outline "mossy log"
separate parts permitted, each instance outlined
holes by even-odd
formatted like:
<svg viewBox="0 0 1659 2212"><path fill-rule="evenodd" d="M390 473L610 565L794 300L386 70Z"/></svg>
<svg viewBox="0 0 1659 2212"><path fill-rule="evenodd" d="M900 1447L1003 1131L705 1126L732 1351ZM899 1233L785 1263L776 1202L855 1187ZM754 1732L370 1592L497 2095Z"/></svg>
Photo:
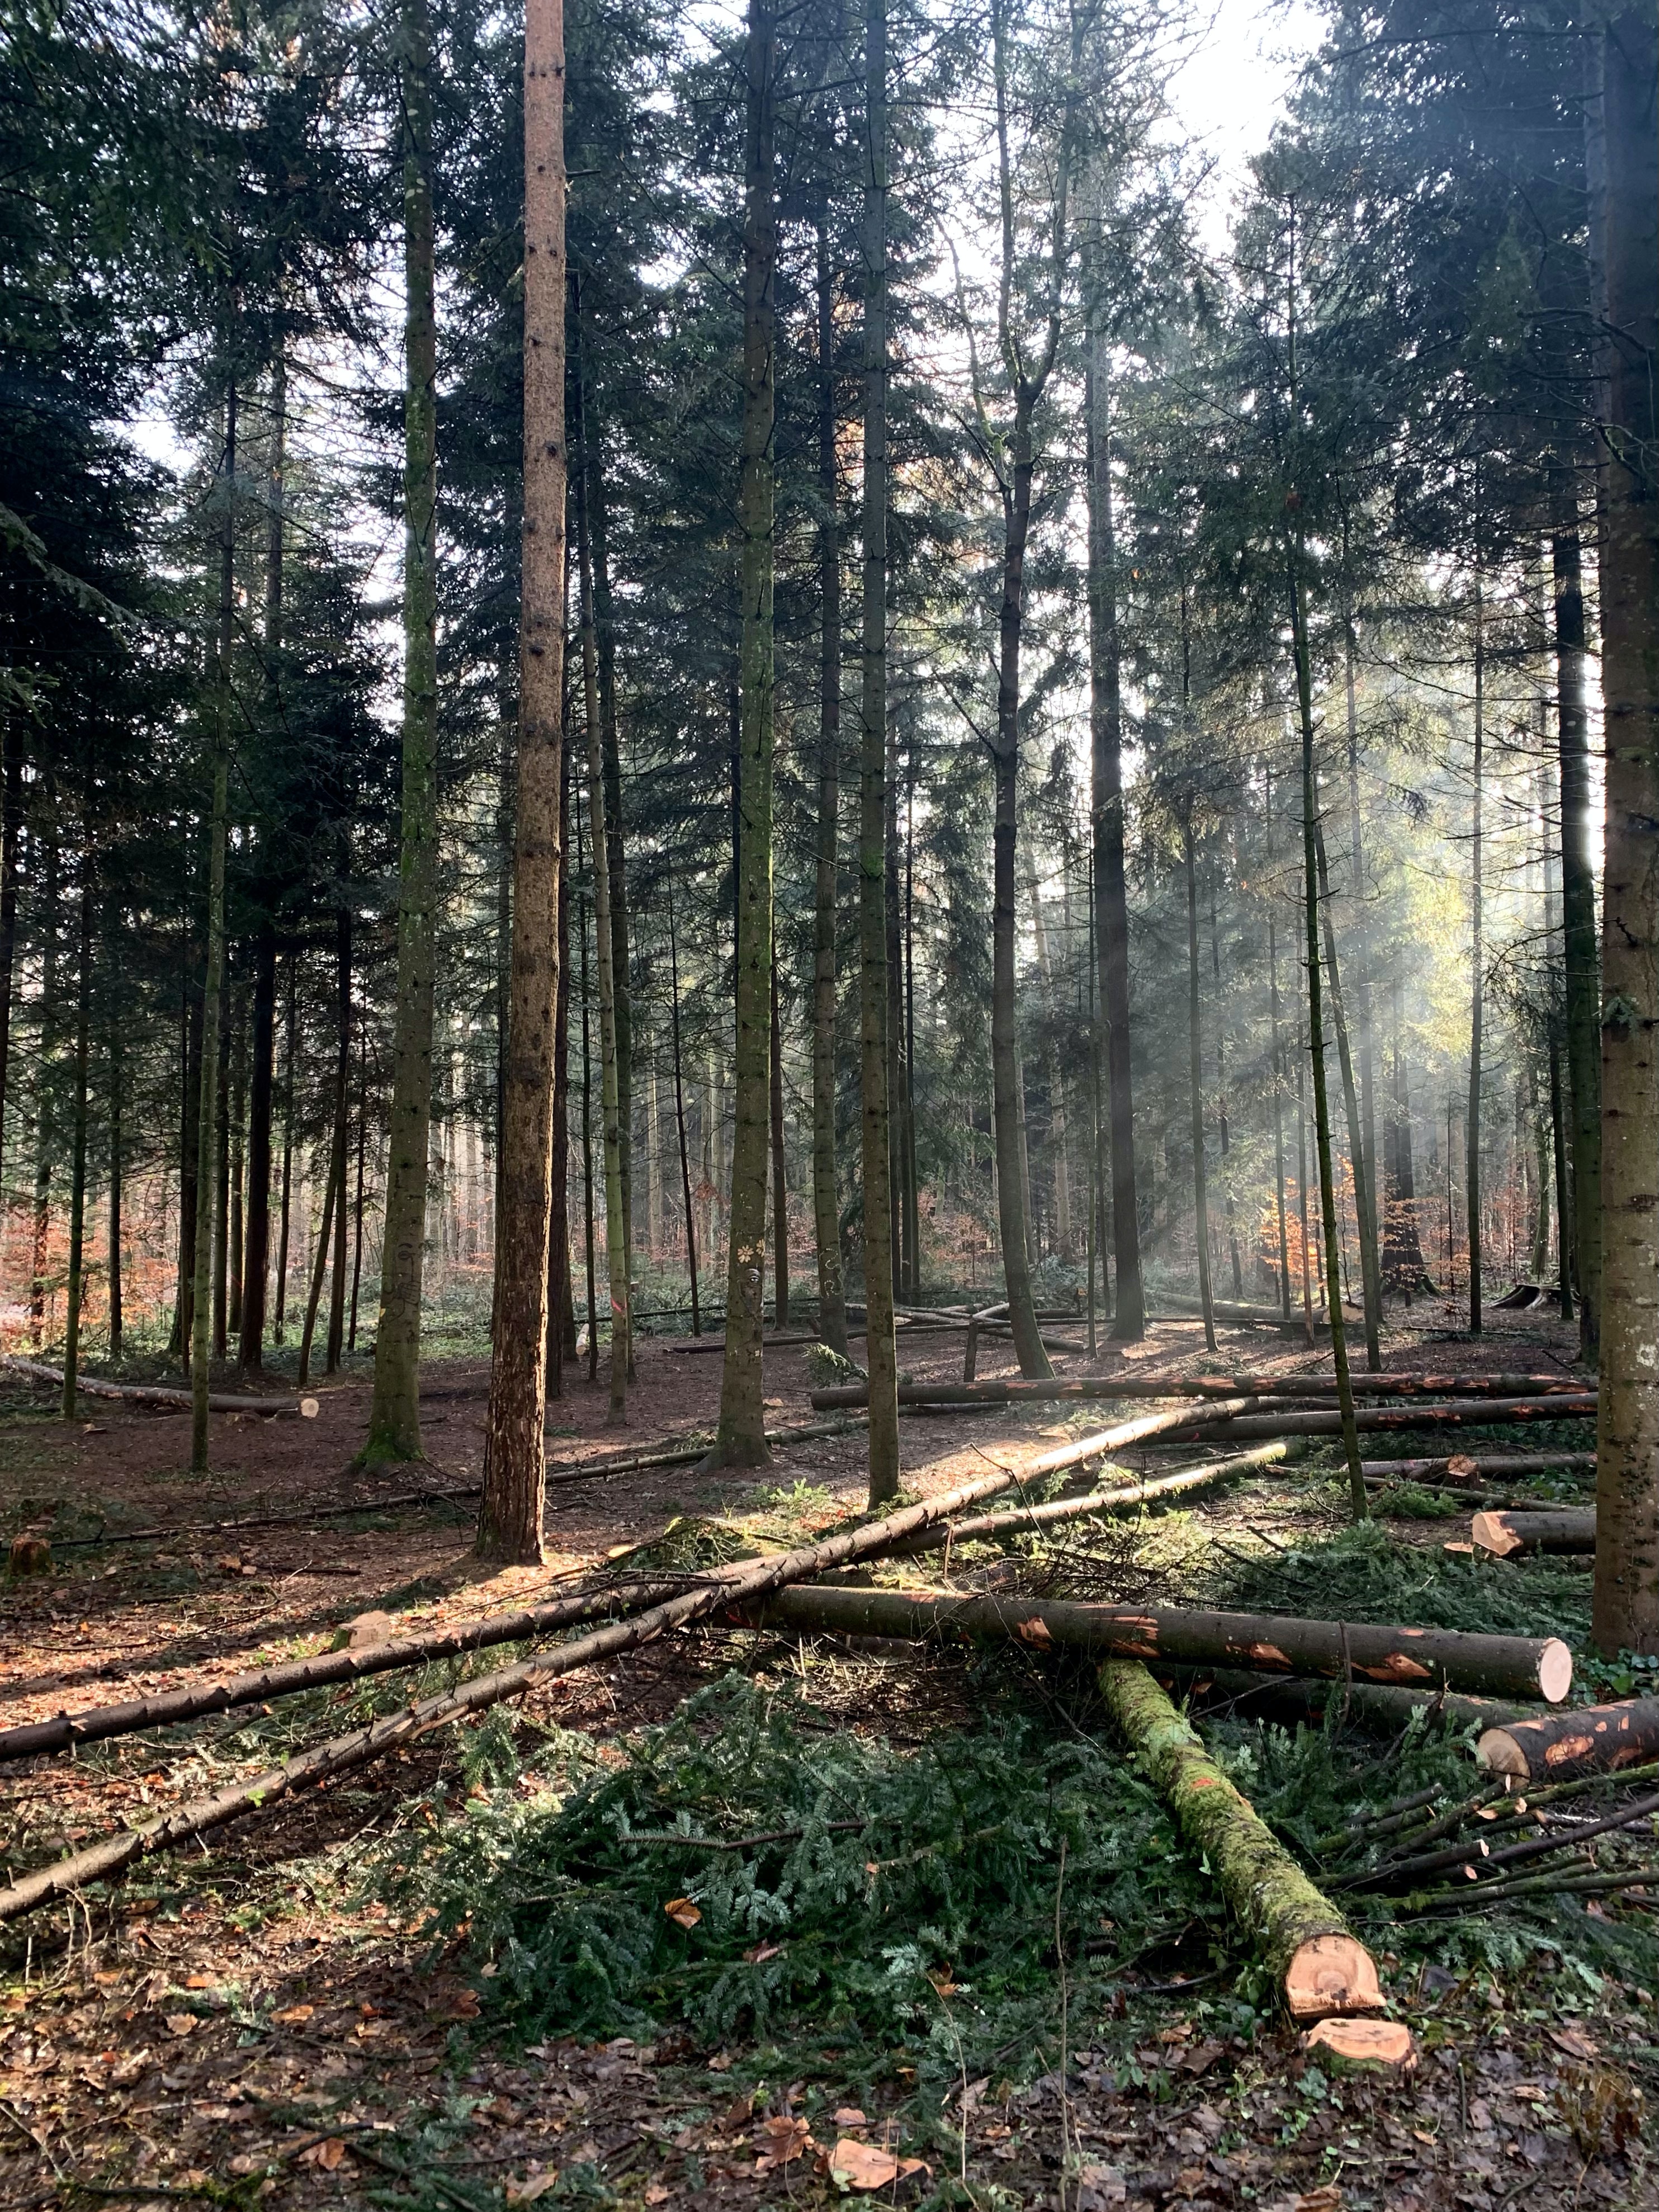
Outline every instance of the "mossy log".
<svg viewBox="0 0 1659 2212"><path fill-rule="evenodd" d="M1254 1673L1315 1674L1341 1680L1424 1686L1558 1702L1571 1686L1571 1655L1562 1641L1199 1609L1144 1609L1015 1597L963 1596L937 1591L896 1591L813 1583L786 1589L744 1609L743 1617L762 1623L825 1633L921 1638L933 1634L1015 1638L1036 1647L1062 1646L1151 1661L1245 1668Z"/></svg>
<svg viewBox="0 0 1659 2212"><path fill-rule="evenodd" d="M1471 1539L1478 1550L1504 1559L1523 1551L1565 1554L1593 1553L1596 1544L1596 1514L1592 1509L1550 1510L1492 1510L1476 1512L1471 1521Z"/></svg>
<svg viewBox="0 0 1659 2212"><path fill-rule="evenodd" d="M1480 1764L1493 1771L1531 1782L1566 1778L1576 1774L1619 1771L1659 1758L1659 1698L1647 1698L1517 1717L1492 1724L1480 1738L1475 1753Z"/></svg>
<svg viewBox="0 0 1659 2212"><path fill-rule="evenodd" d="M1100 1686L1112 1716L1141 1767L1165 1800L1185 1843L1210 1866L1236 1919L1260 1947L1292 2019L1305 2025L1332 2014L1374 2012L1383 2004L1375 1964L1334 1905L1299 1868L1209 1754L1195 1732L1141 1663L1112 1658L1099 1668Z"/></svg>

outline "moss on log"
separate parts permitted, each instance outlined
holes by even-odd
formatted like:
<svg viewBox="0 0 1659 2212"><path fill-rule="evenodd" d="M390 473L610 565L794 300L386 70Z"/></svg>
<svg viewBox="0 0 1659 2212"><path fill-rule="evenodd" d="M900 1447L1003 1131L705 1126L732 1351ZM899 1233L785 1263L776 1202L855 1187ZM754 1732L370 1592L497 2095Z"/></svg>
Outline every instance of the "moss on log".
<svg viewBox="0 0 1659 2212"><path fill-rule="evenodd" d="M1335 1907L1288 1854L1211 1756L1193 1729L1142 1664L1115 1658L1102 1664L1098 1677L1109 1710L1139 1765L1166 1801L1183 1839L1212 1869L1234 1917L1259 1946L1293 2020L1306 2024L1332 2014L1376 2012L1383 2003L1374 1961Z"/></svg>

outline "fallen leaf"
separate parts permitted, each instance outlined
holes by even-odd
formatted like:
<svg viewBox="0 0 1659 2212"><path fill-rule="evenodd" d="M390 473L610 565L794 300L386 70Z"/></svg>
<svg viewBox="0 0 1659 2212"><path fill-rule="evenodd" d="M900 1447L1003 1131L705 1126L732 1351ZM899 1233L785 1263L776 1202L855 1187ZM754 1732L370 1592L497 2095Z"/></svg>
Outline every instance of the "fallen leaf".
<svg viewBox="0 0 1659 2212"><path fill-rule="evenodd" d="M958 1985L955 1984L950 1969L945 1968L929 1970L926 1978L941 1997L947 1997L957 1992Z"/></svg>
<svg viewBox="0 0 1659 2212"><path fill-rule="evenodd" d="M649 2206L659 2205L668 2201L672 2192L667 2185L660 2183L652 2183L644 2191L644 2203Z"/></svg>
<svg viewBox="0 0 1659 2212"><path fill-rule="evenodd" d="M843 2187L869 2192L886 2186L899 2177L900 2161L893 2153L879 2146L852 2139L838 2139L830 2156L830 2176Z"/></svg>
<svg viewBox="0 0 1659 2212"><path fill-rule="evenodd" d="M210 1978L204 1974L191 1974L186 1979L185 1986L191 1990L204 1990L212 1986Z"/></svg>
<svg viewBox="0 0 1659 2212"><path fill-rule="evenodd" d="M780 2114L767 2121L757 2133L756 2142L762 2154L757 2158L755 2170L757 2175L795 2161L807 2150L815 2148L807 2121Z"/></svg>
<svg viewBox="0 0 1659 2212"><path fill-rule="evenodd" d="M1206 2040L1185 2053L1178 2062L1182 2069L1195 2076L1202 2074L1224 2055L1224 2045L1218 2041Z"/></svg>
<svg viewBox="0 0 1659 2212"><path fill-rule="evenodd" d="M1300 2195L1294 2201L1295 2212L1339 2212L1344 2202L1342 2190L1335 2185L1325 2185L1310 2192Z"/></svg>
<svg viewBox="0 0 1659 2212"><path fill-rule="evenodd" d="M781 1954L784 1946L763 1942L744 1954L744 1957L746 1963L759 1964Z"/></svg>
<svg viewBox="0 0 1659 2212"><path fill-rule="evenodd" d="M1053 1638L1046 1623L1039 1618L1034 1618L1018 1625L1017 1632L1021 1639L1036 1647L1048 1647L1052 1645Z"/></svg>
<svg viewBox="0 0 1659 2212"><path fill-rule="evenodd" d="M509 2177L505 2184L504 2193L508 2203L522 2203L532 2202L555 2186L558 2179L558 2168L547 2168L520 2181Z"/></svg>
<svg viewBox="0 0 1659 2212"><path fill-rule="evenodd" d="M732 2054L722 2051L715 2054L707 2063L707 2071L725 2072L730 2070L733 2062Z"/></svg>
<svg viewBox="0 0 1659 2212"><path fill-rule="evenodd" d="M165 2015L165 2024L169 2033L175 2037L183 2038L193 2033L200 2023L198 2015L187 2012Z"/></svg>
<svg viewBox="0 0 1659 2212"><path fill-rule="evenodd" d="M864 2128L870 2124L866 2115L859 2107L844 2106L836 2109L833 2115L834 2124L842 2129Z"/></svg>
<svg viewBox="0 0 1659 2212"><path fill-rule="evenodd" d="M316 2163L325 2170L332 2172L340 2166L345 2155L346 2147L343 2140L337 2137L331 2137L317 2147Z"/></svg>
<svg viewBox="0 0 1659 2212"><path fill-rule="evenodd" d="M687 1897L677 1897L667 1901L663 1907L665 1916L684 1929L690 1930L699 1923L702 1916L700 1909Z"/></svg>
<svg viewBox="0 0 1659 2212"><path fill-rule="evenodd" d="M752 2117L755 2100L753 2091L736 2097L724 2114L720 2125L728 2132L738 2128Z"/></svg>
<svg viewBox="0 0 1659 2212"><path fill-rule="evenodd" d="M277 2023L299 2024L313 2018L315 2008L309 2004L299 2003L278 2011L273 2016Z"/></svg>
<svg viewBox="0 0 1659 2212"><path fill-rule="evenodd" d="M1551 2041L1561 2051L1571 2057L1583 2060L1593 2059L1600 2055L1597 2045L1580 2029L1572 2025L1547 2031Z"/></svg>
<svg viewBox="0 0 1659 2212"><path fill-rule="evenodd" d="M456 2021L474 2019L479 2016L481 2007L477 1993L470 1989L465 1989L455 1992L443 2017Z"/></svg>

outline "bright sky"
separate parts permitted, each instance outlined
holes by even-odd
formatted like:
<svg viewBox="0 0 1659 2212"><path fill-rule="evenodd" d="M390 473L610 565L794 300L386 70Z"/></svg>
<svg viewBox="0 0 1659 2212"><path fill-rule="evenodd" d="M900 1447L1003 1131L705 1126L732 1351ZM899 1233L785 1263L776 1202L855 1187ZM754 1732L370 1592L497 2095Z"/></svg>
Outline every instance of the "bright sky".
<svg viewBox="0 0 1659 2212"><path fill-rule="evenodd" d="M1231 199L1244 179L1249 158L1266 144L1300 64L1318 44L1322 19L1305 0L1212 0L1208 34L1171 84L1171 103L1179 135L1207 153L1216 166L1206 195L1200 228L1206 245L1217 251L1225 245Z"/></svg>

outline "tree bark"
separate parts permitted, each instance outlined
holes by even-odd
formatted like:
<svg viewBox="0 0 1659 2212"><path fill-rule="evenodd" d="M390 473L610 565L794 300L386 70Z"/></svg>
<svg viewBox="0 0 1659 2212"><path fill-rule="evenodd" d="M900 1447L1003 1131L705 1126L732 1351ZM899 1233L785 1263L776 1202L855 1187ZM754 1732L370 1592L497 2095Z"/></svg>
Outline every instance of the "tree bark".
<svg viewBox="0 0 1659 2212"><path fill-rule="evenodd" d="M781 1054L781 1036L776 936L774 929L769 994L769 1018L771 1171L775 1293L775 1328L783 1330L789 1325L789 1269L787 1195L786 1178L785 1102Z"/></svg>
<svg viewBox="0 0 1659 2212"><path fill-rule="evenodd" d="M557 970L557 893L562 856L560 848L566 468L564 428L565 185L562 144L564 70L562 0L527 0L525 58L524 492L520 697L507 1048L502 1139L495 1324L477 1550L483 1557L539 1564L544 1484L545 1353Z"/></svg>
<svg viewBox="0 0 1659 2212"><path fill-rule="evenodd" d="M869 1502L873 1506L897 1495L900 1466L892 1288L893 1225L890 1187L890 1103L888 1086L884 844L887 732L888 346L887 330L887 0L866 0L864 246L865 399L863 459L860 891L861 1174L869 1410Z"/></svg>
<svg viewBox="0 0 1659 2212"><path fill-rule="evenodd" d="M608 550L608 520L602 447L603 442L595 381L590 367L583 377L584 443L592 579L592 616L605 787L605 843L611 943L611 983L615 1030L624 1296L631 1318L634 1039L629 906L627 889L616 668L615 629ZM626 1338L626 1378L635 1380L635 1350L631 1325ZM614 1276L615 1263L607 1254L607 1270Z"/></svg>
<svg viewBox="0 0 1659 2212"><path fill-rule="evenodd" d="M1289 1259L1283 1102L1283 1054L1280 1034L1280 1006L1277 971L1276 925L1271 914L1268 918L1270 991L1271 1055L1273 1111L1276 1206L1281 1314L1287 1323L1291 1320L1291 1292Z"/></svg>
<svg viewBox="0 0 1659 2212"><path fill-rule="evenodd" d="M1580 544L1575 500L1571 522L1555 532L1552 543L1557 676L1561 882L1568 1091L1571 1114L1571 1182L1566 1188L1574 1221L1568 1267L1577 1290L1581 1358L1590 1362L1596 1357L1601 1307L1601 984L1594 862L1595 837L1585 690L1585 629Z"/></svg>
<svg viewBox="0 0 1659 2212"><path fill-rule="evenodd" d="M420 1327L429 1170L437 872L436 709L436 335L430 24L428 0L403 0L404 179L405 285L404 679L396 1017L374 1390L362 1462L369 1465L418 1459L423 1456L419 1415Z"/></svg>
<svg viewBox="0 0 1659 2212"><path fill-rule="evenodd" d="M1600 1650L1659 1651L1659 432L1653 372L1659 353L1659 141L1655 126L1659 35L1650 9L1629 9L1590 34L1601 58L1601 103L1590 99L1592 214L1604 264L1601 323L1606 381L1600 455L1601 668L1607 757L1601 1018L1601 1249L1596 1557L1592 1628Z"/></svg>
<svg viewBox="0 0 1659 2212"><path fill-rule="evenodd" d="M615 945L611 931L610 847L606 827L602 708L599 696L591 540L586 493L592 473L586 465L585 368L581 342L582 325L579 291L574 318L577 336L577 356L571 390L573 406L571 443L576 462L575 495L581 658L588 770L587 799L592 852L596 974L599 1013L602 1135L611 1325L610 1422L625 1423L631 1358L628 1234L623 1182L619 1043L616 1018Z"/></svg>
<svg viewBox="0 0 1659 2212"><path fill-rule="evenodd" d="M297 954L289 953L285 1023L285 1065L283 1110L283 1145L280 1206L279 1242L276 1282L276 1300L272 1328L273 1340L280 1346L284 1338L291 1217L292 1172L295 1119L295 1068L297 1014L296 969Z"/></svg>
<svg viewBox="0 0 1659 2212"><path fill-rule="evenodd" d="M338 1372L343 1349L349 1212L346 1192L349 1158L351 1030L352 917L349 907L338 908L336 921L337 1015L336 1073L331 1175L337 1188L329 1316L325 1344L325 1374Z"/></svg>
<svg viewBox="0 0 1659 2212"><path fill-rule="evenodd" d="M1182 810L1180 824L1187 913L1188 1005L1189 1081L1195 1238L1200 1310L1207 1351L1213 1352L1217 1348L1210 1263L1203 1105L1202 1041L1195 870L1189 805Z"/></svg>
<svg viewBox="0 0 1659 2212"><path fill-rule="evenodd" d="M734 1123L731 1173L725 1349L719 1424L710 1465L760 1466L770 1462L763 1425L762 1342L766 1221L773 893L774 592L776 216L774 136L776 28L769 0L750 0L746 42L747 120L744 289L743 404L739 514L742 547L738 801L739 825L737 894Z"/></svg>
<svg viewBox="0 0 1659 2212"><path fill-rule="evenodd" d="M1659 1753L1659 1699L1647 1698L1514 1718L1488 1729L1479 1740L1475 1754L1481 1767L1530 1782L1552 1782L1580 1774L1612 1773L1630 1766L1650 1764Z"/></svg>
<svg viewBox="0 0 1659 2212"><path fill-rule="evenodd" d="M693 1338L701 1338L701 1327L696 1233L692 1184L690 1176L684 1090L684 1073L677 933L675 922L672 872L667 873L666 884L671 963L671 1011L676 1118L684 1218ZM844 1349L845 1325L843 1307L842 1334ZM837 1250L837 1282L840 1279Z"/></svg>
<svg viewBox="0 0 1659 2212"><path fill-rule="evenodd" d="M549 1314L547 1343L547 1389L550 1399L562 1396L564 1358L575 1355L575 1336L568 1221L569 1120L568 1033L569 1030L571 892L569 868L561 867L556 901L558 979L556 998L554 1045L554 1085L550 1237ZM560 852L568 851L570 802L570 745L562 735ZM568 731L568 712L562 716L564 730Z"/></svg>
<svg viewBox="0 0 1659 2212"><path fill-rule="evenodd" d="M20 715L15 708L7 708L3 716L3 737L0 743L0 1158L3 1153L4 1119L9 1089L9 1034L15 969L20 848L22 826L24 744Z"/></svg>
<svg viewBox="0 0 1659 2212"><path fill-rule="evenodd" d="M258 926L254 947L246 1220L239 1358L243 1370L256 1376L262 1371L270 1263L270 1212L276 955L275 929L267 916Z"/></svg>
<svg viewBox="0 0 1659 2212"><path fill-rule="evenodd" d="M819 1340L845 1355L847 1328L837 1188L836 1107L836 908L842 688L841 547L836 443L838 422L835 377L834 290L830 262L826 217L820 216L817 228L820 620L821 632L812 1029L812 1192L818 1292ZM678 1048L676 1042L677 1107L678 1103Z"/></svg>
<svg viewBox="0 0 1659 2212"><path fill-rule="evenodd" d="M118 1022L112 1022L108 1043L109 1091L107 1108L109 1142L109 1186L107 1212L108 1356L111 1365L118 1365L124 1351L124 1262L123 1259L124 1121L123 1061Z"/></svg>
<svg viewBox="0 0 1659 2212"><path fill-rule="evenodd" d="M207 1472L209 1455L210 1334L215 1228L214 1174L216 1151L221 998L225 945L225 890L230 735L234 701L231 655L234 642L237 394L234 374L227 381L222 477L215 714L207 832L207 891L198 1141L190 1369L193 1396L191 1470L195 1474Z"/></svg>
<svg viewBox="0 0 1659 2212"><path fill-rule="evenodd" d="M1089 544L1092 830L1095 862L1096 945L1099 998L1105 1024L1110 1157L1111 1220L1115 1277L1111 1334L1121 1341L1138 1341L1145 1333L1145 1302L1140 1266L1134 1154L1124 805L1121 771L1121 652L1117 614L1115 533L1110 477L1109 347L1103 331L1091 331L1088 392Z"/></svg>
<svg viewBox="0 0 1659 2212"><path fill-rule="evenodd" d="M1474 614L1474 690L1472 779L1471 893L1471 1001L1466 1179L1469 1288L1469 1325L1471 1335L1480 1335L1482 1325L1482 1209L1480 1159L1484 998L1483 822L1485 720L1485 623L1481 580L1477 573Z"/></svg>
<svg viewBox="0 0 1659 2212"><path fill-rule="evenodd" d="M1329 978L1332 1011L1349 1139L1349 1153L1356 1202L1356 1222L1363 1285L1363 1304L1368 1367L1375 1373L1382 1369L1380 1336L1382 1292L1380 1262L1374 1239L1375 1212L1371 1202L1369 1165L1365 1154L1361 1101L1356 1085L1331 913L1332 903L1322 833L1319 831L1316 846L1326 962Z"/></svg>
<svg viewBox="0 0 1659 2212"><path fill-rule="evenodd" d="M66 1421L75 1419L84 1284L84 1241L86 1203L94 893L94 843L90 818L83 821L79 914L70 1218L65 1343L61 1409ZM88 769L87 811L89 818L93 793L93 776Z"/></svg>
<svg viewBox="0 0 1659 2212"><path fill-rule="evenodd" d="M310 1282L306 1304L297 1366L297 1383L302 1391L308 1383L317 1318L329 1260L337 1206L343 1207L343 1191L336 1174L337 1161L332 1144L325 1176L323 1209L318 1229Z"/></svg>

